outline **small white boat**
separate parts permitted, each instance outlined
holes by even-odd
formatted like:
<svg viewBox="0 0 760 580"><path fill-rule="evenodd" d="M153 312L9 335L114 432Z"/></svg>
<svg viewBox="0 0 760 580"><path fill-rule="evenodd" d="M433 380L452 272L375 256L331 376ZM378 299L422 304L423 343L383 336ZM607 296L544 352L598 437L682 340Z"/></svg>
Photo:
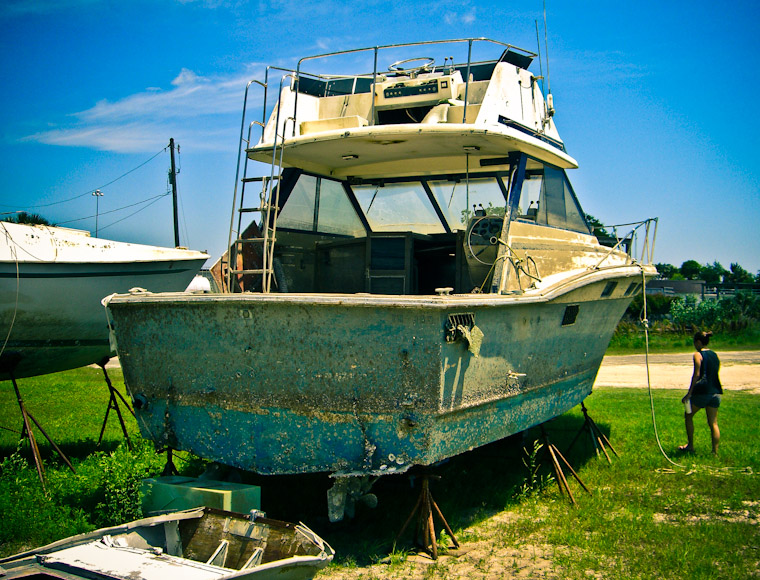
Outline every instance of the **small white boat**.
<svg viewBox="0 0 760 580"><path fill-rule="evenodd" d="M105 357L115 355L110 346L107 319L100 301L113 292L124 292L134 287L140 287L157 292L184 290L209 256L203 252L120 242L92 237L85 231L66 228L0 222L0 380L9 379L11 371L16 378L57 372L98 362Z"/></svg>
<svg viewBox="0 0 760 580"><path fill-rule="evenodd" d="M0 560L0 579L33 578L136 580L185 580L264 579L297 580L312 578L316 572L331 562L335 553L326 542L302 524L296 525L259 516L256 512L246 515L207 508L197 508L144 519L67 538L43 547Z"/></svg>

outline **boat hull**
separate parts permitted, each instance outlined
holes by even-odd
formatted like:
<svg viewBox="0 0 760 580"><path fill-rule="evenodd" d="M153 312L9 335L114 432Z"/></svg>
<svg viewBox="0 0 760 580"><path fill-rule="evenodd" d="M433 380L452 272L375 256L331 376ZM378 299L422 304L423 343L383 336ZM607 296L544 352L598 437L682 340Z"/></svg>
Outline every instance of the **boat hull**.
<svg viewBox="0 0 760 580"><path fill-rule="evenodd" d="M151 288L157 291L177 290L186 287L203 264L204 259L187 262L101 264L24 264L19 266L18 275L14 264L0 264L0 328L12 330L4 352L5 357L15 356L18 362L13 369L13 375L18 378L56 372L95 363L105 357L115 355L110 346L106 314L100 302L105 296L115 292L124 292L135 286ZM9 379L9 372L0 372L0 379Z"/></svg>
<svg viewBox="0 0 760 580"><path fill-rule="evenodd" d="M0 358L0 380L32 376L61 371L99 362L103 357L116 356L109 342L108 318L101 302L105 296L139 287L158 292L184 290L209 256L200 252L124 243L90 237L84 232L59 228L3 223L0 238Z"/></svg>
<svg viewBox="0 0 760 580"><path fill-rule="evenodd" d="M614 328L631 299L625 296L599 297L606 281L583 285L551 299L496 296L427 297L332 295L238 295L117 297L108 305L116 323L119 351L125 380L133 395L141 431L159 446L186 450L208 459L263 474L287 474L325 471L342 474L402 471L415 464L427 465L524 430L557 416L580 403L588 395ZM452 315L471 321L483 338L452 337L449 328ZM569 306L578 310L574 322L563 325Z"/></svg>

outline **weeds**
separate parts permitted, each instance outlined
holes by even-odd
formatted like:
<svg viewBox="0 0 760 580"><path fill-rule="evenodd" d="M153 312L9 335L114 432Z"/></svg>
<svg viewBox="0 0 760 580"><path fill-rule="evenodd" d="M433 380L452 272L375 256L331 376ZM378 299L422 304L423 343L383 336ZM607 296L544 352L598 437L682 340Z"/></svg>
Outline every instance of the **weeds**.
<svg viewBox="0 0 760 580"><path fill-rule="evenodd" d="M541 493L555 481L553 475L540 474L541 464L539 460L539 453L544 445L537 440L533 440L532 451L525 448L523 450L525 456L522 460L523 464L528 470L524 483L520 486L515 495L517 499L525 499L533 497Z"/></svg>

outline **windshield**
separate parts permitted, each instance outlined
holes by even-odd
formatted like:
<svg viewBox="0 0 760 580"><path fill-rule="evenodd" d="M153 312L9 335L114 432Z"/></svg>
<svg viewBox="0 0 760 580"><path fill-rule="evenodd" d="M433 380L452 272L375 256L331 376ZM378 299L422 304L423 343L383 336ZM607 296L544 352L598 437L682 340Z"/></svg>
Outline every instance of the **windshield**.
<svg viewBox="0 0 760 580"><path fill-rule="evenodd" d="M484 210L486 215L504 216L505 212L506 202L503 192L496 177L489 177L485 178L476 178L456 180L437 180L428 182L432 191L447 220L451 231L466 229L468 221L476 211Z"/></svg>
<svg viewBox="0 0 760 580"><path fill-rule="evenodd" d="M421 182L416 181L398 183L357 185L353 186L353 191L373 231L410 231L427 234L436 233L444 233L445 229L438 216L430 199Z"/></svg>

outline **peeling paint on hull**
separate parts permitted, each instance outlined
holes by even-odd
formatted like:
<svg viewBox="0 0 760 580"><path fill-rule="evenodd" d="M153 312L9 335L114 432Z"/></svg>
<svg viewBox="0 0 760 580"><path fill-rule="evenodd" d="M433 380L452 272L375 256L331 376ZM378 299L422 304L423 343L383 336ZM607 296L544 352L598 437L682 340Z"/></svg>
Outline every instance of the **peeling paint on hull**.
<svg viewBox="0 0 760 580"><path fill-rule="evenodd" d="M254 294L223 298L218 297L114 299L109 307L115 320L124 377L134 398L141 431L159 445L190 451L204 458L263 474L287 474L313 472L380 473L403 470L414 464L428 465L529 428L557 416L580 403L588 395L615 326L631 299L621 297L580 301L576 322L562 326L567 303L590 295L587 285L554 301L522 303L518 300L403 301L358 304L356 298L341 300L339 305L280 295L276 301ZM469 312L484 336L478 357L469 351L465 341L446 342L444 333L448 314Z"/></svg>

